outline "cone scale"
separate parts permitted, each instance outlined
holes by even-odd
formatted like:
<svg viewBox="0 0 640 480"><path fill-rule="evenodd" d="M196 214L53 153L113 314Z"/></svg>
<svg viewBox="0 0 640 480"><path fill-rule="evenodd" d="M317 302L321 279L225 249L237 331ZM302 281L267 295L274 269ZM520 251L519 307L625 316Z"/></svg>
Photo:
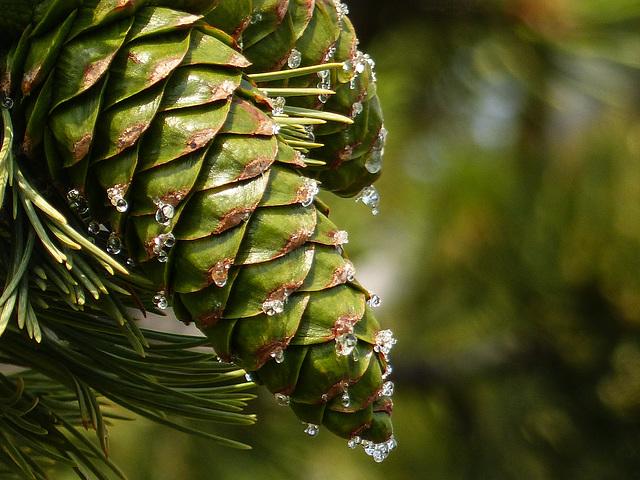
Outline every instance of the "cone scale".
<svg viewBox="0 0 640 480"><path fill-rule="evenodd" d="M33 177L55 186L48 197L98 233L95 242L154 284L150 292L139 294L147 308L172 308L180 320L197 324L221 358L242 367L273 393L280 404L289 405L313 436L321 425L380 460L393 448L388 352L395 339L378 325L370 308L377 300L355 280L355 269L344 253L345 234L328 219L328 209L315 198L320 187L345 197L357 194L378 178L385 134L370 58L357 50L357 40L343 4L333 1L108 1L59 1L35 2L30 19L11 20L22 24L17 36L3 45L1 93L13 101L12 115L21 161Z"/></svg>

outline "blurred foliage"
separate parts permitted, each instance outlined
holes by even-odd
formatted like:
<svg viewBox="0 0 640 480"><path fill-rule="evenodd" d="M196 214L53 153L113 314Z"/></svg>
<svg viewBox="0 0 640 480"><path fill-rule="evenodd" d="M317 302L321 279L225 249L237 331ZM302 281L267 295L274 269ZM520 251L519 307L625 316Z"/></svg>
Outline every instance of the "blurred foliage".
<svg viewBox="0 0 640 480"><path fill-rule="evenodd" d="M143 428L114 443L114 454L135 479L206 478L347 478L366 477L404 479L633 479L640 465L640 127L640 1L624 0L417 1L380 2L351 0L351 17L364 38L361 47L374 57L388 135L384 175L378 183L382 199L379 216L372 218L367 208L344 200L330 201L336 222L353 225L347 251L358 267L362 283L382 296L381 316L400 340L392 355L396 388L394 416L399 447L382 466L327 437L309 439L277 413L270 398L256 406L261 421L239 439L255 446L253 452L221 452L218 458L207 454L207 445L186 437L177 444L174 433Z"/></svg>

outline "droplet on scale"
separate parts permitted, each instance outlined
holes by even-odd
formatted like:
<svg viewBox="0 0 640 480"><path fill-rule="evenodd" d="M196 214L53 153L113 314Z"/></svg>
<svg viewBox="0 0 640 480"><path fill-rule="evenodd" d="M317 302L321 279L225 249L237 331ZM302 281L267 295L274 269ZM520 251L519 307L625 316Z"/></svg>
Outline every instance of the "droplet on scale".
<svg viewBox="0 0 640 480"><path fill-rule="evenodd" d="M298 50L294 48L291 52L289 56L287 61L289 68L294 69L300 67L302 59L302 55L301 54Z"/></svg>
<svg viewBox="0 0 640 480"><path fill-rule="evenodd" d="M106 252L112 255L116 255L120 253L122 249L122 243L120 237L113 231L108 238L106 244Z"/></svg>
<svg viewBox="0 0 640 480"><path fill-rule="evenodd" d="M79 190L75 189L70 189L67 194L67 200L71 209L78 214L82 215L86 214L89 210L89 206L87 200L80 194Z"/></svg>
<svg viewBox="0 0 640 480"><path fill-rule="evenodd" d="M265 300L262 305L262 309L265 314L269 316L272 316L276 314L282 313L284 309L284 302L280 300Z"/></svg>
<svg viewBox="0 0 640 480"><path fill-rule="evenodd" d="M87 227L87 232L91 235L95 236L96 235L100 232L100 224L96 221L91 221Z"/></svg>
<svg viewBox="0 0 640 480"><path fill-rule="evenodd" d="M394 383L390 381L386 381L383 385L380 391L380 395L389 397L393 396L394 390Z"/></svg>
<svg viewBox="0 0 640 480"><path fill-rule="evenodd" d="M341 398L341 403L344 408L348 408L350 406L351 402L351 400L348 392L346 388L345 389Z"/></svg>
<svg viewBox="0 0 640 480"><path fill-rule="evenodd" d="M339 230L334 233L333 237L336 245L341 245L349 243L349 239L348 232L344 230Z"/></svg>
<svg viewBox="0 0 640 480"><path fill-rule="evenodd" d="M270 356L274 359L276 363L281 364L284 360L284 351L282 347L278 345L270 354Z"/></svg>
<svg viewBox="0 0 640 480"><path fill-rule="evenodd" d="M389 329L378 331L375 335L375 340L376 344L374 347L374 351L382 353L385 358L385 360L393 346L398 342L393 336L393 332Z"/></svg>
<svg viewBox="0 0 640 480"><path fill-rule="evenodd" d="M160 290L153 298L153 302L156 307L162 310L166 309L168 306L168 301L165 294L164 290Z"/></svg>
<svg viewBox="0 0 640 480"><path fill-rule="evenodd" d="M374 443L370 441L366 440L362 441L361 443L364 449L365 453L373 458L375 462L379 463L383 461L388 457L389 453L397 448L397 442L393 435L387 441L379 443Z"/></svg>
<svg viewBox="0 0 640 480"><path fill-rule="evenodd" d="M314 179L309 178L305 178L304 183L302 190L306 195L306 197L301 203L302 207L307 207L311 205L315 197L319 192L318 182Z"/></svg>
<svg viewBox="0 0 640 480"><path fill-rule="evenodd" d="M108 198L110 202L116 209L119 213L123 213L127 211L128 207L128 202L124 198L125 189L123 185L117 184L106 189Z"/></svg>
<svg viewBox="0 0 640 480"><path fill-rule="evenodd" d="M348 447L351 449L355 449L361 442L362 441L360 437L358 436L353 436L348 442Z"/></svg>
<svg viewBox="0 0 640 480"><path fill-rule="evenodd" d="M320 426L316 424L307 423L304 432L310 436L314 437L318 435Z"/></svg>
<svg viewBox="0 0 640 480"><path fill-rule="evenodd" d="M284 113L284 109L285 105L286 102L284 97L280 96L272 100L272 115L276 116L285 114Z"/></svg>
<svg viewBox="0 0 640 480"><path fill-rule="evenodd" d="M336 356L347 356L351 354L354 350L356 346L358 341L356 336L352 333L346 333L335 337Z"/></svg>
<svg viewBox="0 0 640 480"><path fill-rule="evenodd" d="M210 275L215 285L219 287L223 287L226 285L228 277L228 273L231 265L231 261L227 259L223 259L215 263L210 271Z"/></svg>
<svg viewBox="0 0 640 480"><path fill-rule="evenodd" d="M355 118L358 115L363 112L363 106L361 102L356 102L352 105L351 114L351 118Z"/></svg>
<svg viewBox="0 0 640 480"><path fill-rule="evenodd" d="M290 405L290 400L289 396L286 395L281 393L276 393L275 396L276 402L281 406L286 406Z"/></svg>
<svg viewBox="0 0 640 480"><path fill-rule="evenodd" d="M155 215L155 220L162 225L168 225L175 214L175 211L173 206L169 204L165 204L160 201L155 201L157 208Z"/></svg>
<svg viewBox="0 0 640 480"><path fill-rule="evenodd" d="M371 308L376 308L380 306L382 302L381 298L377 295L373 293L367 301L368 306Z"/></svg>

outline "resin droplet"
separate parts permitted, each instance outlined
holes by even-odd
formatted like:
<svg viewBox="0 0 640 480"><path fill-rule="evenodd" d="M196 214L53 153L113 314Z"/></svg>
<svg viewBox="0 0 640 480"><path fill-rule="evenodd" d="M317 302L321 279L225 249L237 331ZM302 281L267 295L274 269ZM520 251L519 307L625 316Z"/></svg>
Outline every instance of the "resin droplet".
<svg viewBox="0 0 640 480"><path fill-rule="evenodd" d="M231 265L231 261L227 259L224 259L217 262L212 268L210 272L211 278L216 286L221 287L225 286L227 282L228 277L228 273Z"/></svg>
<svg viewBox="0 0 640 480"><path fill-rule="evenodd" d="M96 235L100 232L100 224L96 221L91 221L87 227L87 232L91 235L95 236Z"/></svg>
<svg viewBox="0 0 640 480"><path fill-rule="evenodd" d="M106 252L112 255L116 255L120 253L122 249L122 244L121 240L118 235L113 231L108 238L106 244Z"/></svg>
<svg viewBox="0 0 640 480"><path fill-rule="evenodd" d="M153 298L153 302L156 307L162 310L166 309L168 306L168 301L165 294L164 290L160 290Z"/></svg>
<svg viewBox="0 0 640 480"><path fill-rule="evenodd" d="M350 406L351 402L349 394L346 388L345 389L341 398L341 403L344 408L348 408Z"/></svg>
<svg viewBox="0 0 640 480"><path fill-rule="evenodd" d="M385 330L381 330L376 333L375 338L376 345L374 347L374 351L379 352L386 358L392 348L398 341L393 337L393 332L388 329Z"/></svg>
<svg viewBox="0 0 640 480"><path fill-rule="evenodd" d="M338 230L333 234L334 241L336 245L341 245L349 243L349 236L347 231L343 230Z"/></svg>
<svg viewBox="0 0 640 480"><path fill-rule="evenodd" d="M294 69L300 67L302 59L302 55L301 54L298 50L294 48L291 52L289 56L287 61L289 68Z"/></svg>
<svg viewBox="0 0 640 480"><path fill-rule="evenodd" d="M272 126L272 135L277 135L280 133L281 125L276 122L274 122Z"/></svg>
<svg viewBox="0 0 640 480"><path fill-rule="evenodd" d="M390 381L386 381L383 385L380 391L380 395L383 396L389 397L393 396L394 390L394 383Z"/></svg>
<svg viewBox="0 0 640 480"><path fill-rule="evenodd" d="M354 118L361 113L362 113L363 109L363 106L361 102L355 102L352 106L351 114L351 118Z"/></svg>
<svg viewBox="0 0 640 480"><path fill-rule="evenodd" d="M302 190L306 196L304 200L301 203L302 206L307 207L312 204L315 197L319 192L319 188L318 183L316 180L309 178L305 178L304 184Z"/></svg>
<svg viewBox="0 0 640 480"><path fill-rule="evenodd" d="M319 425L308 423L305 428L304 433L308 434L310 436L314 437L318 435L319 431Z"/></svg>
<svg viewBox="0 0 640 480"><path fill-rule="evenodd" d="M276 363L281 364L284 360L284 351L281 346L277 346L270 354L270 356L274 359Z"/></svg>
<svg viewBox="0 0 640 480"><path fill-rule="evenodd" d="M128 202L124 199L125 189L120 183L106 189L108 198L111 204L115 207L118 212L123 213L128 210Z"/></svg>
<svg viewBox="0 0 640 480"><path fill-rule="evenodd" d="M281 406L289 406L290 404L290 400L289 396L286 395L281 393L276 393L275 396L276 402Z"/></svg>
<svg viewBox="0 0 640 480"><path fill-rule="evenodd" d="M272 316L276 314L282 313L284 309L284 302L280 300L265 300L262 305L262 309L265 314L269 316Z"/></svg>
<svg viewBox="0 0 640 480"><path fill-rule="evenodd" d="M349 11L348 6L340 1L341 0L333 0L333 2L336 8L338 16L338 19L341 20L344 16L348 15Z"/></svg>
<svg viewBox="0 0 640 480"><path fill-rule="evenodd" d="M335 337L336 348L336 352L337 356L347 356L351 354L354 350L356 346L358 341L356 336L352 333L346 333Z"/></svg>
<svg viewBox="0 0 640 480"><path fill-rule="evenodd" d="M356 200L357 202L360 201L371 208L373 216L379 213L377 209L380 201L379 195L377 191L373 185L363 188L360 196Z"/></svg>
<svg viewBox="0 0 640 480"><path fill-rule="evenodd" d="M382 302L381 298L377 295L373 293L367 301L368 306L371 308L376 308L380 306Z"/></svg>
<svg viewBox="0 0 640 480"><path fill-rule="evenodd" d="M358 436L353 436L348 442L348 447L351 449L355 449L361 442L362 441L360 437Z"/></svg>
<svg viewBox="0 0 640 480"><path fill-rule="evenodd" d="M82 215L87 213L89 210L89 206L87 200L80 194L79 190L75 189L70 189L67 194L67 200L71 209L78 214Z"/></svg>
<svg viewBox="0 0 640 480"><path fill-rule="evenodd" d="M362 445L366 454L372 457L375 461L379 463L385 460L388 456L390 452L396 449L397 443L393 435L392 435L389 440L379 443L374 443L370 441L365 440L361 442Z"/></svg>
<svg viewBox="0 0 640 480"><path fill-rule="evenodd" d="M159 223L163 225L168 225L175 214L175 211L173 206L169 204L165 204L159 201L155 201L157 208L155 215L155 220Z"/></svg>
<svg viewBox="0 0 640 480"><path fill-rule="evenodd" d="M272 100L272 114L275 116L284 114L285 101L285 97L280 96Z"/></svg>
<svg viewBox="0 0 640 480"><path fill-rule="evenodd" d="M325 62L330 62L333 57L334 56L336 51L336 47L332 47L334 46L330 47L325 56L324 59Z"/></svg>

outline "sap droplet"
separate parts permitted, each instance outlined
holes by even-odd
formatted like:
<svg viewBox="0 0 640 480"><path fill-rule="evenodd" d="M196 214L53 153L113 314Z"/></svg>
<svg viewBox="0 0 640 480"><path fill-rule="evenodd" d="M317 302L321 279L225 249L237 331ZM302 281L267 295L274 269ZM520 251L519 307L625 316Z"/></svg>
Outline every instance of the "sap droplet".
<svg viewBox="0 0 640 480"><path fill-rule="evenodd" d="M128 202L124 199L125 189L120 183L106 189L108 198L110 202L116 209L119 213L123 213L127 211L128 207Z"/></svg>
<svg viewBox="0 0 640 480"><path fill-rule="evenodd" d="M116 255L120 253L122 249L122 243L120 237L113 231L109 236L106 243L106 252L112 255Z"/></svg>
<svg viewBox="0 0 640 480"><path fill-rule="evenodd" d="M100 232L100 224L96 221L91 221L87 227L87 230L88 234L95 236L96 235Z"/></svg>
<svg viewBox="0 0 640 480"><path fill-rule="evenodd" d="M394 383L390 381L386 381L383 385L380 391L380 395L382 396L386 396L388 397L393 396L394 390Z"/></svg>
<svg viewBox="0 0 640 480"><path fill-rule="evenodd" d="M336 51L336 47L332 46L333 47L330 47L325 56L324 59L325 62L330 62L333 57L334 56Z"/></svg>
<svg viewBox="0 0 640 480"><path fill-rule="evenodd" d="M304 207L309 207L313 202L315 197L319 192L319 187L318 182L314 179L309 178L305 178L303 186L301 190L306 196L304 200L300 203Z"/></svg>
<svg viewBox="0 0 640 480"><path fill-rule="evenodd" d="M216 286L221 287L225 286L227 282L228 276L228 272L231 266L231 260L227 259L223 259L216 262L210 271L210 275L212 280Z"/></svg>
<svg viewBox="0 0 640 480"><path fill-rule="evenodd" d="M374 351L379 352L386 358L392 348L398 341L393 337L393 332L389 329L378 331L375 336L375 342Z"/></svg>
<svg viewBox="0 0 640 480"><path fill-rule="evenodd" d="M387 441L379 443L374 443L370 441L366 440L362 441L361 443L363 447L366 454L372 457L375 461L379 463L383 461L388 457L389 453L397 448L397 442L393 435Z"/></svg>
<svg viewBox="0 0 640 480"><path fill-rule="evenodd" d="M356 336L352 333L346 333L335 337L335 344L336 352L337 356L347 356L351 354L354 350L356 346L358 341Z"/></svg>
<svg viewBox="0 0 640 480"><path fill-rule="evenodd" d="M348 442L348 447L351 449L355 449L362 441L360 437L358 436L353 436Z"/></svg>
<svg viewBox="0 0 640 480"><path fill-rule="evenodd" d="M287 395L280 393L276 393L275 396L276 402L281 406L289 406L290 404L290 397Z"/></svg>
<svg viewBox="0 0 640 480"><path fill-rule="evenodd" d="M275 122L273 122L272 129L272 135L277 135L280 133L281 127L279 123Z"/></svg>
<svg viewBox="0 0 640 480"><path fill-rule="evenodd" d="M79 190L75 189L70 189L67 194L67 200L71 209L78 214L82 215L86 214L89 210L89 205L86 199L80 194Z"/></svg>
<svg viewBox="0 0 640 480"><path fill-rule="evenodd" d="M155 220L162 225L168 225L175 214L175 211L173 206L169 204L165 204L160 201L155 201L157 208L155 215Z"/></svg>
<svg viewBox="0 0 640 480"><path fill-rule="evenodd" d="M166 309L168 306L168 301L165 294L164 290L161 290L157 292L157 293L153 298L153 304L158 308L162 310Z"/></svg>
<svg viewBox="0 0 640 480"><path fill-rule="evenodd" d="M344 408L348 408L350 406L351 402L351 400L348 392L346 388L345 388L341 397L341 403Z"/></svg>
<svg viewBox="0 0 640 480"><path fill-rule="evenodd" d="M353 146L347 145L337 153L341 161L345 161L351 159L352 154L353 150Z"/></svg>
<svg viewBox="0 0 640 480"><path fill-rule="evenodd" d="M375 294L371 294L371 295L367 301L368 306L371 308L376 308L380 306L382 302L381 298L379 296Z"/></svg>
<svg viewBox="0 0 640 480"><path fill-rule="evenodd" d="M356 102L352 105L351 114L351 118L355 118L358 115L363 112L363 106L361 102Z"/></svg>
<svg viewBox="0 0 640 480"><path fill-rule="evenodd" d="M314 437L318 435L320 426L316 424L307 423L304 432L310 436Z"/></svg>
<svg viewBox="0 0 640 480"><path fill-rule="evenodd" d="M269 316L272 316L276 314L282 313L284 309L284 302L280 300L265 300L262 305L262 309L265 314Z"/></svg>
<svg viewBox="0 0 640 480"><path fill-rule="evenodd" d="M361 194L356 200L356 202L360 201L364 204L368 206L372 209L372 214L377 216L378 212L377 207L378 207L380 200L379 194L373 185L370 185L362 190Z"/></svg>
<svg viewBox="0 0 640 480"><path fill-rule="evenodd" d="M287 61L289 68L294 69L300 67L302 59L302 55L301 54L298 50L294 48L291 52L289 56Z"/></svg>
<svg viewBox="0 0 640 480"><path fill-rule="evenodd" d="M281 346L277 346L270 354L270 356L274 359L276 363L281 364L284 360L284 351L282 347Z"/></svg>
<svg viewBox="0 0 640 480"><path fill-rule="evenodd" d="M349 10L347 5L343 3L339 0L333 0L334 5L336 8L338 16L339 22L345 16L349 14Z"/></svg>
<svg viewBox="0 0 640 480"><path fill-rule="evenodd" d="M336 245L341 245L349 243L349 236L347 231L343 230L338 230L333 234L333 238Z"/></svg>
<svg viewBox="0 0 640 480"><path fill-rule="evenodd" d="M284 97L280 96L272 100L272 115L276 116L285 114L284 113L284 109L286 102Z"/></svg>

